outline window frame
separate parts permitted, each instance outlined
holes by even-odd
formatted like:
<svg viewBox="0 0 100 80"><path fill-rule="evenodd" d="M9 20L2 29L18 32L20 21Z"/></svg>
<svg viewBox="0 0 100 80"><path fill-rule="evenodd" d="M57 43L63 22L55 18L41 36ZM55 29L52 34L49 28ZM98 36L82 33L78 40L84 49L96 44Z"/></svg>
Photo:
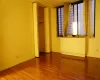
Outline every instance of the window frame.
<svg viewBox="0 0 100 80"><path fill-rule="evenodd" d="M69 36L69 37L72 37L72 38L75 37L75 38L83 38L89 35L87 35L87 31L86 34L83 36L78 35L78 32L77 35L72 35L70 36L71 35L63 36L63 35L59 35L59 27L58 26L60 25L58 24L58 9L64 7L64 5L56 7L56 9L57 11L56 12L57 12L57 37L68 37ZM96 22L96 0L94 0L94 34L93 34L93 37L95 37L95 22ZM83 0L80 0L81 1L74 2L70 4L73 5L73 8L74 8L74 5L77 4L77 5L81 3L84 3L84 1ZM78 9L77 9L77 22L78 22ZM73 14L74 14L74 9L73 9ZM77 8L78 8L78 5ZM78 25L77 25L78 26ZM78 29L78 28L77 29ZM77 30L78 31L78 30ZM63 32L62 33L63 33ZM65 32L64 33L65 33Z"/></svg>
<svg viewBox="0 0 100 80"><path fill-rule="evenodd" d="M93 37L95 37L95 30L96 26L95 28L96 24L95 26L96 22L96 0L94 0L94 32Z"/></svg>
<svg viewBox="0 0 100 80"><path fill-rule="evenodd" d="M71 3L71 6L73 6L73 17L75 17L74 14L74 6L77 5L77 35L73 35L73 34L70 36L75 37L81 38L79 37L85 37L86 35L86 34L82 36L78 34L78 26L79 28L78 23L79 19L78 21L78 14L79 16L78 11L78 4L84 3L83 2L83 0L80 1L76 1L78 2Z"/></svg>

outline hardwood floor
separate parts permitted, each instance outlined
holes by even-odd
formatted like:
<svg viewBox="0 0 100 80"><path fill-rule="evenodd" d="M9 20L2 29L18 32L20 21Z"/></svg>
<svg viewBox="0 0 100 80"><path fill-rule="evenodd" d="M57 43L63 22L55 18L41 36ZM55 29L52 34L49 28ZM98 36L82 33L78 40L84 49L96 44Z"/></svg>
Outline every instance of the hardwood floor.
<svg viewBox="0 0 100 80"><path fill-rule="evenodd" d="M52 53L48 54L42 54L41 53L40 58L36 58L26 62L18 65L7 70L0 72L0 80L100 80L100 59L92 58L88 58L83 61L84 60L76 60L62 57L62 55L58 53Z"/></svg>

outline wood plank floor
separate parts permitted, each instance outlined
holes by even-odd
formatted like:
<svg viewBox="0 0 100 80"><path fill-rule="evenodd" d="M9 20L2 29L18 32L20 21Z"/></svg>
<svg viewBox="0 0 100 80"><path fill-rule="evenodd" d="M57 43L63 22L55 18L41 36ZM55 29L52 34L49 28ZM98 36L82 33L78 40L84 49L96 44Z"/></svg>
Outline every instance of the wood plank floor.
<svg viewBox="0 0 100 80"><path fill-rule="evenodd" d="M61 54L57 53L51 53L49 54L42 54L41 53L40 58L36 58L26 62L18 65L7 70L0 72L0 80L100 80L100 59L92 58L87 58L87 59L83 61L79 60L69 59L62 57Z"/></svg>

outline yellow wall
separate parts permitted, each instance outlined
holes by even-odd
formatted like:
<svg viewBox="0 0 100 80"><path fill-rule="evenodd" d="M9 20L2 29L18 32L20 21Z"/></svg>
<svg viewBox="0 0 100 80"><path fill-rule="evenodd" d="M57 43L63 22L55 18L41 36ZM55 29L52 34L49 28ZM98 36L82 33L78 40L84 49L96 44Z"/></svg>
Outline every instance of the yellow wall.
<svg viewBox="0 0 100 80"><path fill-rule="evenodd" d="M56 13L56 8L51 8L51 43L52 41L51 48L52 50L50 51L55 52L61 52L63 54L72 55L76 56L80 56L84 57L85 55L85 38L61 38L57 37L57 28Z"/></svg>
<svg viewBox="0 0 100 80"><path fill-rule="evenodd" d="M59 38L57 37L56 28L57 30L56 25L57 27L56 22L56 10L55 8L51 8L51 35L52 39L51 43L52 41L52 45L51 47L53 52L62 52L62 54L66 54L76 56L81 56L81 57L85 56L85 50L86 52L85 48L85 44L87 43L86 41L85 38ZM95 38L90 38L89 37L88 42L87 46L88 44L88 56L93 57L100 58L100 8L99 10L100 6L100 0L96 0L96 14L95 29L95 34L96 34Z"/></svg>
<svg viewBox="0 0 100 80"><path fill-rule="evenodd" d="M57 37L56 28L57 28L56 25L56 12L55 8L51 8L50 13L51 11L51 18L50 22L51 24L50 28L51 34L51 51L54 52L60 52L60 38Z"/></svg>
<svg viewBox="0 0 100 80"><path fill-rule="evenodd" d="M96 23L95 27L96 31L95 29L96 33L96 34L95 38L93 38L89 39L89 49L88 56L100 58L100 8L99 10L100 6L100 0L96 0L96 21L95 25Z"/></svg>
<svg viewBox="0 0 100 80"><path fill-rule="evenodd" d="M34 28L33 26L34 30L34 47L35 51L34 49L35 55L35 57L39 57L39 45L38 32L38 7L37 3L33 3L33 7L32 5L33 9L33 22L34 26L33 24Z"/></svg>
<svg viewBox="0 0 100 80"><path fill-rule="evenodd" d="M61 50L62 54L74 55L75 56L80 56L84 57L85 55L85 39L83 38L61 38L60 40L61 46Z"/></svg>
<svg viewBox="0 0 100 80"><path fill-rule="evenodd" d="M46 53L50 52L50 11L49 7L45 7L44 10L44 18L45 30L45 52L48 52Z"/></svg>
<svg viewBox="0 0 100 80"><path fill-rule="evenodd" d="M20 63L28 60L34 58L34 51L33 34L33 28L32 11L32 2L29 0L0 0L0 71L8 68Z"/></svg>

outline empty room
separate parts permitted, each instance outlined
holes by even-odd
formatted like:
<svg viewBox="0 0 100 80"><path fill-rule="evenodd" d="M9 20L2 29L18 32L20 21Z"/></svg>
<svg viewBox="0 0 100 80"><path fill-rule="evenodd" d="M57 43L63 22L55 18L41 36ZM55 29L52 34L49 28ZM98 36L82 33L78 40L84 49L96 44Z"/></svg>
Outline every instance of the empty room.
<svg viewBox="0 0 100 80"><path fill-rule="evenodd" d="M0 80L100 80L100 44L99 39L100 41L100 25L100 8L99 10L100 4L100 0L0 0Z"/></svg>

